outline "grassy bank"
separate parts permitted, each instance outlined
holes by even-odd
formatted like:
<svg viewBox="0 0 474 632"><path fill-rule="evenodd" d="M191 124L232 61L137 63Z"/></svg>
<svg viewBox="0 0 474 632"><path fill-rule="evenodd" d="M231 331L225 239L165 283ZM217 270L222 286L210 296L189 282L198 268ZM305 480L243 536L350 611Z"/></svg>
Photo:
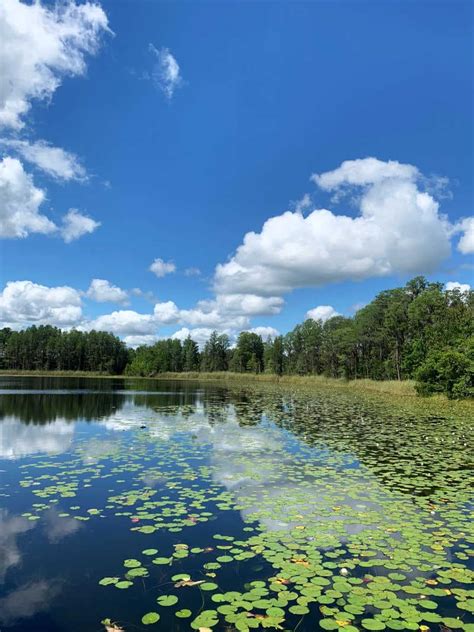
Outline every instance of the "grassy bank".
<svg viewBox="0 0 474 632"><path fill-rule="evenodd" d="M275 384L292 387L333 387L362 391L376 392L401 396L416 397L413 381L377 381L368 379L352 380L345 380L313 375L309 376L297 376L289 375L279 376L272 374L235 373L226 371L209 373L197 372L162 373L152 377L146 377L119 375L113 375L102 373L78 371L36 371L0 370L0 376L62 377L111 378L150 379L184 380L221 382L254 384L258 383Z"/></svg>
<svg viewBox="0 0 474 632"><path fill-rule="evenodd" d="M80 371L51 371L37 370L39 371L31 370L12 370L0 369L0 376L21 377L72 377L95 378L123 378L123 375L112 375L107 373Z"/></svg>
<svg viewBox="0 0 474 632"><path fill-rule="evenodd" d="M439 412L452 412L456 411L462 414L474 414L474 400L449 400L443 395L435 395L428 398L419 397L414 389L415 382L410 380L396 381L379 381L367 379L347 380L314 375L308 376L285 375L280 377L273 374L262 374L223 372L204 373L198 372L164 373L151 377L103 374L88 372L60 371L26 371L0 370L0 376L35 377L69 377L140 380L167 380L203 382L224 385L229 388L250 387L256 388L266 386L288 391L299 391L309 393L323 389L336 393L337 392L375 398L403 406L408 405L417 409L430 409L435 414Z"/></svg>
<svg viewBox="0 0 474 632"><path fill-rule="evenodd" d="M417 397L413 381L377 381L368 379L352 380L351 381L326 377L318 375L304 376L285 375L279 376L272 374L260 374L221 372L208 373L191 372L187 373L164 373L159 375L159 379L215 381L235 383L264 383L292 387L323 387L348 389L358 391L367 391L402 396Z"/></svg>

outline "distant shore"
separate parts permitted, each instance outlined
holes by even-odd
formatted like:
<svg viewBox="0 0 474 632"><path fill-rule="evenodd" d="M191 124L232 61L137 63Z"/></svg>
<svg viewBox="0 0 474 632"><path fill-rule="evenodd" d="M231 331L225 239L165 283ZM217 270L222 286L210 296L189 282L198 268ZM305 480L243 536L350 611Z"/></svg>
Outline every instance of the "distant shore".
<svg viewBox="0 0 474 632"><path fill-rule="evenodd" d="M168 380L199 381L252 382L267 383L294 386L321 386L345 388L408 396L413 397L417 396L414 386L415 382L410 380L394 381L381 381L366 379L349 380L333 378L317 375L300 376L296 375L257 374L251 373L236 373L228 371L216 372L170 372L160 373L153 376L138 376L122 374L118 375L103 373L79 371L56 371L8 370L4 369L0 371L0 376L21 377L29 376L34 377L69 377L121 379L159 380L164 379Z"/></svg>
<svg viewBox="0 0 474 632"><path fill-rule="evenodd" d="M457 400L449 400L445 395L437 394L430 397L419 397L414 389L415 382L411 380L393 381L380 381L367 379L347 380L316 375L308 376L242 373L224 372L199 372L161 373L154 376L146 376L115 375L87 372L61 371L34 371L0 370L0 377L57 377L117 379L148 381L164 380L215 383L231 388L256 386L272 386L286 391L290 390L309 393L320 390L336 391L383 400L398 406L414 407L418 410L422 409L431 414L448 414L456 412L462 414L472 414L474 410L474 399Z"/></svg>

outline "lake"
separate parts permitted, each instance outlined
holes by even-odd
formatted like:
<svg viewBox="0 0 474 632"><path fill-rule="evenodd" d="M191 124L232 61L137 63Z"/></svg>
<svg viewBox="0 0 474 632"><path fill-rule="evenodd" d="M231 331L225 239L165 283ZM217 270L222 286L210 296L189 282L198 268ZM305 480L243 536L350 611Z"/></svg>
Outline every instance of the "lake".
<svg viewBox="0 0 474 632"><path fill-rule="evenodd" d="M0 520L0 627L2 632L84 632L106 630L183 632L190 630L232 630L272 629L305 632L320 630L474 630L473 421L453 414L434 415L432 405L417 413L382 400L329 389L295 395L271 388L217 386L203 383L127 379L0 377Z"/></svg>

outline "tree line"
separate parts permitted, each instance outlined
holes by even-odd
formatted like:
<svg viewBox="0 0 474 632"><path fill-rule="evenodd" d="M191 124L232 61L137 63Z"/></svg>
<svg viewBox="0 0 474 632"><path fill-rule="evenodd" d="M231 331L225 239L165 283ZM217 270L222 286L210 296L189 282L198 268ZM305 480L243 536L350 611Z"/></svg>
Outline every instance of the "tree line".
<svg viewBox="0 0 474 632"><path fill-rule="evenodd" d="M84 332L75 330L69 331L63 331L56 327L47 326L33 326L21 331L14 331L9 328L0 329L0 367L4 369L19 370L60 371L86 371L111 374L122 374L130 359L128 347L117 337L107 332L96 331Z"/></svg>
<svg viewBox="0 0 474 632"><path fill-rule="evenodd" d="M241 373L271 373L279 375L323 375L336 378L388 380L417 379L419 392L425 394L441 391L452 397L474 396L474 292L456 289L445 290L442 283L430 283L423 277L416 277L400 288L383 291L352 317L336 316L324 322L307 319L285 335L264 341L257 333L242 331L233 347L227 335L213 332L201 351L196 342L189 337L182 342L177 339L160 340L152 345L129 349L116 337L103 332L64 332L52 327L32 327L20 333L4 329L0 333L0 360L4 368L28 369L89 370L140 376L151 376L166 372L214 371L229 371Z"/></svg>

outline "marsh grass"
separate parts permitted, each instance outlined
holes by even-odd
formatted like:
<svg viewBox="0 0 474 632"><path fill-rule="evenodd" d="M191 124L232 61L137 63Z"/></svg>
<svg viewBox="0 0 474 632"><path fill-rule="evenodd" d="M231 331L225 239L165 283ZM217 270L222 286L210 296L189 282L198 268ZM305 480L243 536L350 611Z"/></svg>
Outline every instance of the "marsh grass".
<svg viewBox="0 0 474 632"><path fill-rule="evenodd" d="M322 389L330 391L383 399L394 404L408 405L421 410L430 411L434 414L439 413L447 414L454 412L461 414L474 415L474 400L448 400L446 396L439 394L421 398L415 391L415 381L376 380L366 379L348 380L315 375L306 376L244 373L236 373L228 371L216 372L169 372L147 377L105 374L79 371L34 371L0 370L0 376L67 377L142 380L167 380L203 382L222 384L229 388L252 387L271 387L286 391L312 393Z"/></svg>
<svg viewBox="0 0 474 632"><path fill-rule="evenodd" d="M250 383L267 383L299 387L306 386L340 388L362 391L372 391L402 396L416 397L415 382L410 380L398 381L379 381L367 379L349 380L333 378L317 375L306 376L290 375L278 376L274 374L235 373L227 371L208 373L193 372L181 373L164 373L159 375L159 379L214 381L224 381Z"/></svg>

